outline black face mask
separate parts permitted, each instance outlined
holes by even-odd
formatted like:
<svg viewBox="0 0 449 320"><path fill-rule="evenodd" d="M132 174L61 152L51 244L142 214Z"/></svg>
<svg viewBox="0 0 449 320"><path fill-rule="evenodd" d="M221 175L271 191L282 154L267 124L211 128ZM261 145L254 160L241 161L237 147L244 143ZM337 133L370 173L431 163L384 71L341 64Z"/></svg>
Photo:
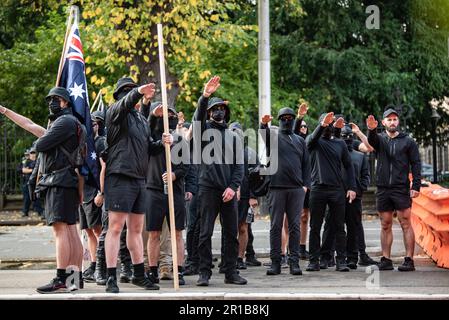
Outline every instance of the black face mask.
<svg viewBox="0 0 449 320"><path fill-rule="evenodd" d="M279 127L280 131L285 132L283 133L291 134L293 131L293 119L282 119L281 117L280 121L280 125Z"/></svg>
<svg viewBox="0 0 449 320"><path fill-rule="evenodd" d="M323 133L322 134L323 138L330 139L332 137L333 131L333 126L332 124L330 125L324 129Z"/></svg>
<svg viewBox="0 0 449 320"><path fill-rule="evenodd" d="M211 118L216 121L219 122L223 120L224 120L225 114L225 110L213 110L212 113Z"/></svg>
<svg viewBox="0 0 449 320"><path fill-rule="evenodd" d="M55 115L59 113L62 109L60 105L60 99L56 98L52 98L49 104L49 110L50 114Z"/></svg>
<svg viewBox="0 0 449 320"><path fill-rule="evenodd" d="M351 135L342 135L342 137L345 142L347 146L349 151L352 151L353 149L353 136Z"/></svg>
<svg viewBox="0 0 449 320"><path fill-rule="evenodd" d="M178 118L176 117L169 117L169 129L171 130L175 130L177 126L178 122Z"/></svg>

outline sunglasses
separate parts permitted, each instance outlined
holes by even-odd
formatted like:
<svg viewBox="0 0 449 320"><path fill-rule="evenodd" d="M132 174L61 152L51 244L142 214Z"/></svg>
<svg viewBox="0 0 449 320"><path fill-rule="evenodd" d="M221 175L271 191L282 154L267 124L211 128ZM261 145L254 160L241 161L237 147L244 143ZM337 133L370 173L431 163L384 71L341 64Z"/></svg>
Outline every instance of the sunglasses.
<svg viewBox="0 0 449 320"><path fill-rule="evenodd" d="M301 125L301 128L308 128L308 126L306 125Z"/></svg>

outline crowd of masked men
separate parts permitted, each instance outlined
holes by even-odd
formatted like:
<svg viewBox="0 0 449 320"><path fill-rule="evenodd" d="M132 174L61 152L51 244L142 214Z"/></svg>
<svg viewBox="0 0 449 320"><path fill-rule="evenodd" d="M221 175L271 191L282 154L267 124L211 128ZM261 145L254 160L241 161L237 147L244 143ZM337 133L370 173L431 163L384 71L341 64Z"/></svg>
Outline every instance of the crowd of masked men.
<svg viewBox="0 0 449 320"><path fill-rule="evenodd" d="M261 266L253 247L254 238L251 227L261 194L250 175L262 168L255 150L245 145L243 129L239 123L230 123L233 104L213 95L220 86L220 78L215 76L205 86L192 119L198 126L193 126L171 105L168 109L170 135L164 131L162 102L154 101L155 84L137 85L130 77L118 80L113 96L116 101L104 111L96 111L91 114L95 145L95 157L100 169L100 181L97 187L87 184L82 185L77 161L81 148L82 125L72 114L69 92L61 87L54 87L46 97L50 111L50 126L41 133L11 110L2 107L0 112L39 137L32 149L40 155L28 183L36 184L34 193L44 200L46 221L53 229L56 242L57 269L55 278L36 290L41 293L66 292L83 288L86 281L107 287L106 292L119 293L119 283L130 283L148 290L158 290L160 279L172 279L170 241L176 241L179 284L185 285L187 276L198 275L196 286L208 286L215 265L212 253L212 236L218 215L222 227L221 258L216 270L224 276L224 283L242 285L248 284L239 272L254 266ZM303 275L299 260L309 260L306 271L310 272L333 267L339 272L347 272L361 266L377 265L380 270L393 270L390 235L392 218L388 213L399 212L404 233L410 236L407 212L411 205L411 198L419 195L420 179L420 163L415 142L408 135L397 132L399 114L393 109L385 110L382 123L387 130L381 134L377 132L378 122L371 116L367 119L368 137L363 134L356 124L345 123L343 116L336 116L332 112L322 114L315 129L309 135L307 123L303 120L309 106L302 104L296 111L288 107L280 109L277 118L279 127L269 126L273 118L269 115L262 116L259 129L266 133L266 158L273 159L276 151L277 170L259 178L266 182L266 200L271 221L270 232L270 263L266 265L266 276L280 275L284 267L292 275ZM362 197L370 182L367 152L375 152L377 157L377 208L382 218L382 255L381 261L375 261L367 255L362 219ZM165 147L184 143L191 152L195 143L199 145L201 154L212 151L213 161L172 163L171 176L167 173ZM171 240L169 230L168 179L172 179L176 238ZM82 273L83 249L76 224L87 233L91 264ZM414 271L413 250L405 243L407 255L398 269L402 271ZM148 263L145 267L143 230L149 231L146 244ZM232 151L232 162L224 159L230 147ZM210 139L203 138L207 130L215 130ZM185 244L181 233L187 228ZM411 170L413 182L410 186L409 174ZM320 232L324 223L323 240ZM118 257L121 265L117 271Z"/></svg>

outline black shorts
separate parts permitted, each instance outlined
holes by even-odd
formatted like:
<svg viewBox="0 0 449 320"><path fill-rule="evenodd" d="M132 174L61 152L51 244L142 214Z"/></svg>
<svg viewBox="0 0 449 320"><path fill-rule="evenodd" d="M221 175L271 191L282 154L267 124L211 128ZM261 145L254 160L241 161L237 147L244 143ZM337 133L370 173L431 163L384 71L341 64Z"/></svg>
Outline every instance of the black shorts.
<svg viewBox="0 0 449 320"><path fill-rule="evenodd" d="M146 196L145 179L138 179L118 174L112 174L105 177L105 210L119 212L141 214L145 214Z"/></svg>
<svg viewBox="0 0 449 320"><path fill-rule="evenodd" d="M376 204L378 212L382 212L398 210L403 210L411 207L412 201L410 197L410 190L407 188L402 189L392 188L384 188L378 187L376 194Z"/></svg>
<svg viewBox="0 0 449 320"><path fill-rule="evenodd" d="M309 209L309 201L310 193L310 189L308 189L305 195L303 207L303 209Z"/></svg>
<svg viewBox="0 0 449 320"><path fill-rule="evenodd" d="M162 191L151 189L147 189L148 198L146 213L146 231L162 231L162 227L164 219L164 217L166 218L169 226L170 226L169 212L168 199L168 195L165 195ZM175 226L176 230L180 231L185 229L185 224L186 214L184 196L174 193Z"/></svg>
<svg viewBox="0 0 449 320"><path fill-rule="evenodd" d="M54 222L62 222L71 225L76 224L78 215L79 199L78 190L74 188L53 187L49 187L46 192L45 203L45 214L47 225L51 226Z"/></svg>
<svg viewBox="0 0 449 320"><path fill-rule="evenodd" d="M94 228L96 226L101 226L102 224L102 208L96 206L93 199L89 202L85 203L79 206L79 214L80 228L81 230Z"/></svg>
<svg viewBox="0 0 449 320"><path fill-rule="evenodd" d="M239 223L246 222L247 217L249 208L249 199L241 199L238 203L238 221Z"/></svg>

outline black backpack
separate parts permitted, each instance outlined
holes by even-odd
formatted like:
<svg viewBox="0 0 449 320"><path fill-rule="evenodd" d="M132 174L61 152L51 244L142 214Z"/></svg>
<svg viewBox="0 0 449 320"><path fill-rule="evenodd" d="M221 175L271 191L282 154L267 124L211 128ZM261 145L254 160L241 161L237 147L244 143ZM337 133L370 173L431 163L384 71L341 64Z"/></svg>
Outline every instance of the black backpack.
<svg viewBox="0 0 449 320"><path fill-rule="evenodd" d="M61 149L67 157L72 167L79 167L83 165L87 156L87 132L86 128L75 116L71 115L64 115L64 117L69 117L75 121L77 125L77 131L78 145L73 152L70 153L67 149L62 146L61 145Z"/></svg>

